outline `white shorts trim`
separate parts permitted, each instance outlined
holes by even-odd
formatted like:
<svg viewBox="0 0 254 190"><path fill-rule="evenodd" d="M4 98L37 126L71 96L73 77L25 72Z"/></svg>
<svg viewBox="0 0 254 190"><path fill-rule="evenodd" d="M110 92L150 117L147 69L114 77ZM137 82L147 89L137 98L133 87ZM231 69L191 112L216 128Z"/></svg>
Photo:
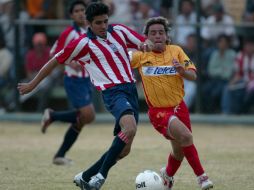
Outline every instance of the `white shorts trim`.
<svg viewBox="0 0 254 190"><path fill-rule="evenodd" d="M174 115L170 117L168 123L167 132L169 137L173 140L175 139L170 133L170 126L171 122L175 119L178 119L178 117Z"/></svg>

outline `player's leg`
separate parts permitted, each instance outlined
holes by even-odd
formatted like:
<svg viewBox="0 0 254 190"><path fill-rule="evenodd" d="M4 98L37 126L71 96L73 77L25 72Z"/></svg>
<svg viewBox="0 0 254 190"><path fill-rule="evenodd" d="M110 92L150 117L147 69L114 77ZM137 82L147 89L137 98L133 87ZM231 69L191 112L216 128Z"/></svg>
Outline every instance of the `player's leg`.
<svg viewBox="0 0 254 190"><path fill-rule="evenodd" d="M79 127L80 129L87 124L88 124L92 123L95 119L95 111L94 106L92 103L79 109L78 125L78 129Z"/></svg>
<svg viewBox="0 0 254 190"><path fill-rule="evenodd" d="M54 157L53 162L54 163L58 165L63 165L60 163L64 162L65 158L64 160L65 155L70 149L76 141L84 125L89 123L92 122L95 116L93 104L89 104L88 106L82 107L80 113L86 114L82 117L87 117L84 119L83 120L76 123L72 123L68 130L66 132L64 137L63 142L57 152ZM83 116L80 116L81 119L81 117Z"/></svg>
<svg viewBox="0 0 254 190"><path fill-rule="evenodd" d="M168 157L168 161L167 166L161 169L160 171L161 175L164 180L164 182L165 190L171 190L173 186L174 182L174 176L177 171L179 168L181 164L184 157L184 155L182 151L182 148L178 142L174 140L171 141L172 147L172 151L169 155Z"/></svg>
<svg viewBox="0 0 254 190"><path fill-rule="evenodd" d="M169 128L171 121L176 117L171 114L167 115L170 116L168 120L168 126L166 129L166 135L164 135L170 139L171 139L172 151L169 155L168 157L168 161L166 167L162 168L160 171L162 177L164 181L165 190L171 190L173 186L174 182L174 176L181 164L184 157L183 150L182 152L182 147L173 137L169 132Z"/></svg>
<svg viewBox="0 0 254 190"><path fill-rule="evenodd" d="M80 176L80 173L75 176L74 178L74 182L79 186L80 183L79 182L81 179L86 182L89 182L92 176L93 176L98 173L100 168L101 168L105 158L107 155L108 151L104 153L102 157L89 168L83 172L82 171ZM133 138L130 138L130 140L128 144L126 144L126 145L121 153L118 157L117 160L112 163L113 166L116 162L116 161L122 158L128 154L130 150L131 144L133 140ZM125 119L123 116L123 120Z"/></svg>
<svg viewBox="0 0 254 190"><path fill-rule="evenodd" d="M169 124L169 128L168 129L169 135L173 136L178 143L179 143L182 148L182 151L185 157L192 168L197 177L199 185L200 185L202 189L208 189L213 187L213 185L206 175L200 161L198 153L194 144L193 143L193 137L191 131L190 122L189 118L188 111L184 103L182 103L179 107L179 108L176 114L178 116L171 120Z"/></svg>
<svg viewBox="0 0 254 190"><path fill-rule="evenodd" d="M100 189L108 175L110 168L116 164L117 160L121 159L129 154L133 140L134 137L136 133L136 123L135 119L133 115L125 114L120 119L121 126L123 130L118 133L114 139L111 146L107 152L107 153L101 166L97 174L91 177L91 181L90 179L89 184L92 188Z"/></svg>
<svg viewBox="0 0 254 190"><path fill-rule="evenodd" d="M102 166L99 171L105 178L107 177L109 169L116 163L116 161L123 158L129 154L134 137L136 133L136 122L134 117L132 113L131 112L127 112L121 117L120 122L121 130L116 136L108 152L107 156L104 161Z"/></svg>
<svg viewBox="0 0 254 190"><path fill-rule="evenodd" d="M99 166L103 158L104 159L102 164L98 169L98 173L93 176L85 176L91 178L89 185L93 188L100 189L104 182L106 178L111 167L115 165L117 161L125 156L129 153L132 142L136 132L136 124L138 120L138 98L136 89L135 84L126 84L124 85L119 85L106 91L103 91L103 96L104 102L108 110L115 116L116 122L114 133L115 137L112 144L108 150L90 169L95 169L94 165L95 166ZM88 173L87 170L83 173L85 174Z"/></svg>
<svg viewBox="0 0 254 190"><path fill-rule="evenodd" d="M45 109L42 117L41 124L41 129L42 133L46 133L47 130L51 123L55 122L53 121L58 121L70 123L76 123L78 119L79 115L79 110L76 109L63 111L55 111L52 109L48 108L46 109Z"/></svg>
<svg viewBox="0 0 254 190"><path fill-rule="evenodd" d="M76 121L72 123L68 130L66 132L64 137L63 142L54 157L53 162L53 163L58 164L65 164L62 160L65 160L65 155L70 149L76 141L82 129L85 125L86 124L90 123L94 120L95 116L94 105L93 107L92 100L92 92L90 88L90 80L88 79L71 79L67 78L68 85L67 93L70 100L74 107L75 107L79 110L77 115L76 116Z"/></svg>
<svg viewBox="0 0 254 190"><path fill-rule="evenodd" d="M44 110L44 113L42 117L41 124L41 130L44 134L52 122L57 121L70 123L75 124L79 121L79 108L80 108L87 104L82 105L78 100L85 101L81 99L85 96L81 96L83 93L79 90L80 88L85 90L85 93L88 93L88 89L84 86L82 87L81 88L82 81L85 85L85 80L83 79L73 78L66 76L64 78L64 86L68 99L71 103L74 108L70 110L59 111L55 111L52 109L48 108ZM79 99L79 94L80 96L80 98Z"/></svg>

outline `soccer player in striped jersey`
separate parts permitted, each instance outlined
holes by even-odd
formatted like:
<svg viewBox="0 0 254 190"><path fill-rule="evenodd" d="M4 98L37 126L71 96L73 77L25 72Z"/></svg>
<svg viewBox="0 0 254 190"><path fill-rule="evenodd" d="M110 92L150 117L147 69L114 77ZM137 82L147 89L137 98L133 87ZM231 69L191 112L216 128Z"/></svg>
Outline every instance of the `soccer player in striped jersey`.
<svg viewBox="0 0 254 190"><path fill-rule="evenodd" d="M202 189L205 190L212 188L213 186L212 182L208 179L200 162L198 154L194 144L193 143L193 139L188 109L183 100L184 94L184 86L183 79L192 80L196 80L196 69L194 65L180 47L175 45L169 45L168 33L169 29L168 22L164 17L155 17L149 19L146 24L144 29L144 33L147 37L154 45L153 51L149 52L142 52L138 51L133 53L132 56L131 63L133 68L137 68L141 76L146 101L149 107L148 114L153 127L167 139L171 140L172 152L168 157L168 162L166 167L161 169L161 173L167 190L171 190L173 183L173 177L180 166L183 159L185 157L192 168L196 176L199 184Z"/></svg>
<svg viewBox="0 0 254 190"><path fill-rule="evenodd" d="M41 129L44 134L50 125L50 124L55 121L67 122L71 124L65 135L62 143L55 155L53 159L53 163L57 165L67 165L72 163L72 160L65 157L66 152L70 149L75 142L79 135L81 130L85 124L91 123L95 117L95 113L94 108L92 102L92 86L89 77L89 75L86 70L79 66L79 64L72 63L64 65L64 84L65 90L67 94L68 99L71 103L74 109L70 110L62 111L55 111L49 108L45 110L41 121L42 127ZM80 0L76 0L70 3L69 12L70 16L73 21L72 25L67 27L61 34L53 46L50 52L52 57L61 50L65 47L72 41L80 36L86 32L85 10L86 4Z"/></svg>
<svg viewBox="0 0 254 190"><path fill-rule="evenodd" d="M114 130L114 139L110 147L91 167L86 170L81 172L74 177L74 182L82 189L100 189L106 178L111 167L115 165L118 160L123 158L129 154L133 140L137 130L138 114L138 99L137 92L128 54L128 48L139 49L145 51L151 50L152 44L141 35L125 26L120 24L108 25L108 19L109 9L104 3L90 3L86 10L86 18L89 26L87 33L83 35L77 40L73 41L57 54L45 65L31 82L27 83L18 83L18 89L21 94L26 94L35 88L58 64L67 64L74 60L82 64L89 73L91 81L96 88L102 92L103 100L106 107L116 119Z"/></svg>

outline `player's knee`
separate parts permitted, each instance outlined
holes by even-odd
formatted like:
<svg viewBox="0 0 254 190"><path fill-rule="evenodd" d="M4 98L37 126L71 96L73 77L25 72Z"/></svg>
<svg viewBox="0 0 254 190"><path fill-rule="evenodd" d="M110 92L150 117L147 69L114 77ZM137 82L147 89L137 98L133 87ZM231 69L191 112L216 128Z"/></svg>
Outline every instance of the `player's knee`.
<svg viewBox="0 0 254 190"><path fill-rule="evenodd" d="M127 136L129 140L133 139L136 134L137 129L136 126L127 126L129 127L125 127L125 130L124 128L123 133Z"/></svg>
<svg viewBox="0 0 254 190"><path fill-rule="evenodd" d="M85 124L88 124L94 121L95 119L95 113L94 112L90 112L82 113L81 111L80 115L80 119L79 117L80 123L83 127Z"/></svg>
<svg viewBox="0 0 254 190"><path fill-rule="evenodd" d="M184 157L184 155L182 151L182 149L173 149L173 154L174 158L180 161L182 161Z"/></svg>
<svg viewBox="0 0 254 190"><path fill-rule="evenodd" d="M187 133L183 133L180 138L180 142L182 146L187 146L193 144L193 137L191 133L189 132L185 132Z"/></svg>
<svg viewBox="0 0 254 190"><path fill-rule="evenodd" d="M123 133L129 138L127 139L133 139L135 135L137 130L136 123L134 116L130 114L126 114L121 117L120 122L119 122Z"/></svg>
<svg viewBox="0 0 254 190"><path fill-rule="evenodd" d="M85 121L86 124L93 122L95 119L95 114L96 113L92 112L88 114L87 115Z"/></svg>

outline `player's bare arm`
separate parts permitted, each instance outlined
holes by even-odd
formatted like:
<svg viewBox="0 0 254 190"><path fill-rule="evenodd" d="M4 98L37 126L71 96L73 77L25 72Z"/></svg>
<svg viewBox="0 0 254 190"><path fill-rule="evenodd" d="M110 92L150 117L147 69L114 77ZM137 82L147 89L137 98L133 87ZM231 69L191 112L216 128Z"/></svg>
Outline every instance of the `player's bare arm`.
<svg viewBox="0 0 254 190"><path fill-rule="evenodd" d="M188 70L185 69L184 66L175 59L173 59L173 64L177 72L184 78L188 80L196 80L197 76L195 71L190 69Z"/></svg>
<svg viewBox="0 0 254 190"><path fill-rule="evenodd" d="M58 66L58 63L56 59L54 58L52 58L43 66L39 72L35 77L34 79L27 83L18 83L17 87L19 91L20 94L22 95L26 94L30 92L45 78L54 70L54 68Z"/></svg>

